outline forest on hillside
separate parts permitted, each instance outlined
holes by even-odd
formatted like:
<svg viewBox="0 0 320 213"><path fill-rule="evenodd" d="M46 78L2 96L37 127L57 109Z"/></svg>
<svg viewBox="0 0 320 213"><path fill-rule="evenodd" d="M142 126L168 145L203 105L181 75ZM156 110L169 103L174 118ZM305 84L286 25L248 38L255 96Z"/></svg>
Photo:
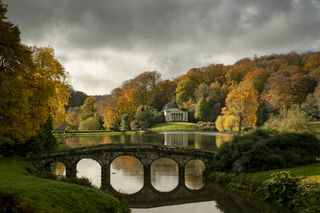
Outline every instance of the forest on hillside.
<svg viewBox="0 0 320 213"><path fill-rule="evenodd" d="M89 97L81 107L69 108L67 115L67 123L71 128L77 128L85 121L91 123L97 128L103 128L117 130L121 129L121 125L127 126L126 128L134 127L138 128L144 125L144 121L148 120L149 125L162 121L159 114L166 103L173 102L181 109L187 110L191 121L215 122L217 128L221 131L229 131L234 129L253 128L263 124L273 115L277 114L282 109L287 109L295 105L299 107L314 119L320 118L320 52L309 52L300 54L293 52L286 54L275 54L252 58L243 58L232 65L214 64L203 67L191 69L184 74L172 80L163 80L160 73L155 71L144 72L132 79L123 82L121 86L113 90L110 94L97 98Z"/></svg>

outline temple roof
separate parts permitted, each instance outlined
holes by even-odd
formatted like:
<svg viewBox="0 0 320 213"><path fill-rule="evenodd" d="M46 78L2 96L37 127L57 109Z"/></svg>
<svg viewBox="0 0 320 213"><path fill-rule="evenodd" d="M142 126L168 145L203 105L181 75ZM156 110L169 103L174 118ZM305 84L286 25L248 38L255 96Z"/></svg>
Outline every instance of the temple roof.
<svg viewBox="0 0 320 213"><path fill-rule="evenodd" d="M164 109L170 109L177 108L177 106L172 102L165 104L163 108Z"/></svg>

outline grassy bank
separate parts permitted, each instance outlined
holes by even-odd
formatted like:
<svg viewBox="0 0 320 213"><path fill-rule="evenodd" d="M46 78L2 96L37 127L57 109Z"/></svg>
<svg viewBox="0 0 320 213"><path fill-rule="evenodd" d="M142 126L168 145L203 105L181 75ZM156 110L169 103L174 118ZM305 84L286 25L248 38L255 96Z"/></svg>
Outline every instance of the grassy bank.
<svg viewBox="0 0 320 213"><path fill-rule="evenodd" d="M200 129L198 125L194 123L182 122L169 122L167 123L163 123L155 125L147 130L150 131L157 132L168 131L199 131Z"/></svg>
<svg viewBox="0 0 320 213"><path fill-rule="evenodd" d="M298 212L320 212L320 163L316 163L303 166L265 171L249 173L235 174L219 172L214 172L209 175L209 182L223 186L231 190L241 192L254 194L264 200L276 201L289 207L294 209Z"/></svg>
<svg viewBox="0 0 320 213"><path fill-rule="evenodd" d="M0 193L17 193L21 198L23 202L27 202L35 207L35 212L129 212L129 209L126 207L116 199L101 191L83 186L36 177L27 171L34 170L34 169L30 163L19 159L0 159Z"/></svg>
<svg viewBox="0 0 320 213"><path fill-rule="evenodd" d="M246 178L257 181L262 182L271 177L271 174L276 172L285 171L289 171L297 176L303 176L303 177L302 181L309 182L315 182L320 183L320 163L316 163L314 164L310 164L308 165L291 168L284 169L280 169L265 171L250 173L243 174L243 177Z"/></svg>

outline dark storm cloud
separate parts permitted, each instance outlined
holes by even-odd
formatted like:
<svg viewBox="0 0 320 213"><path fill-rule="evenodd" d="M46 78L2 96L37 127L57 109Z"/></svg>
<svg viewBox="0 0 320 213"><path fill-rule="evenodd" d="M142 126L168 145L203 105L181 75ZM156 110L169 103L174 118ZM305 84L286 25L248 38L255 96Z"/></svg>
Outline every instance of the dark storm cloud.
<svg viewBox="0 0 320 213"><path fill-rule="evenodd" d="M19 25L22 32L23 39L29 43L35 43L53 45L59 55L67 63L75 57L84 60L94 60L98 57L105 57L108 63L115 58L104 53L105 50L117 53L125 53L131 56L135 54L145 61L136 66L132 65L132 69L153 68L164 72L166 76L174 76L193 66L200 66L208 63L225 62L229 63L242 57L265 54L276 52L315 50L320 49L320 0L251 0L128 0L54 0L7 0L10 20ZM143 70L127 70L127 77L131 77ZM106 64L106 71L112 69L111 65ZM84 51L90 52L90 56L85 56ZM124 67L130 67L127 63ZM71 76L74 71L70 70Z"/></svg>

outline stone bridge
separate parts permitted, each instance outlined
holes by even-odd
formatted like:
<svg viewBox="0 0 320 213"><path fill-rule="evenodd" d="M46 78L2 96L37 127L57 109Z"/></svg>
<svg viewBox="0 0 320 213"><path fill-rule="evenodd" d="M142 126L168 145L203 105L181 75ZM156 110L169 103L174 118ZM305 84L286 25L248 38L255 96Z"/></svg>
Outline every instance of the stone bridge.
<svg viewBox="0 0 320 213"><path fill-rule="evenodd" d="M187 189L185 186L185 165L192 160L200 160L204 163L206 168L210 168L214 159L215 152L183 147L171 147L159 145L147 144L107 144L88 147L84 147L61 151L44 153L36 155L29 156L29 159L39 168L46 171L50 171L52 163L56 162L60 162L65 165L67 177L76 177L77 171L77 165L80 160L85 159L91 159L97 161L101 167L101 189L110 193L117 197L119 197L129 201L128 205L138 207L133 200L139 200L134 197L146 197L151 199L149 203L150 205L152 203L152 199L160 201L158 197L168 193L164 192L160 192L153 188L151 184L151 164L159 158L168 158L173 160L178 164L179 178L178 185L170 194L181 195L185 198L190 191L192 197L192 190ZM115 158L128 155L138 159L142 163L144 170L144 183L143 188L132 196L121 194L112 187L110 181L110 165Z"/></svg>

